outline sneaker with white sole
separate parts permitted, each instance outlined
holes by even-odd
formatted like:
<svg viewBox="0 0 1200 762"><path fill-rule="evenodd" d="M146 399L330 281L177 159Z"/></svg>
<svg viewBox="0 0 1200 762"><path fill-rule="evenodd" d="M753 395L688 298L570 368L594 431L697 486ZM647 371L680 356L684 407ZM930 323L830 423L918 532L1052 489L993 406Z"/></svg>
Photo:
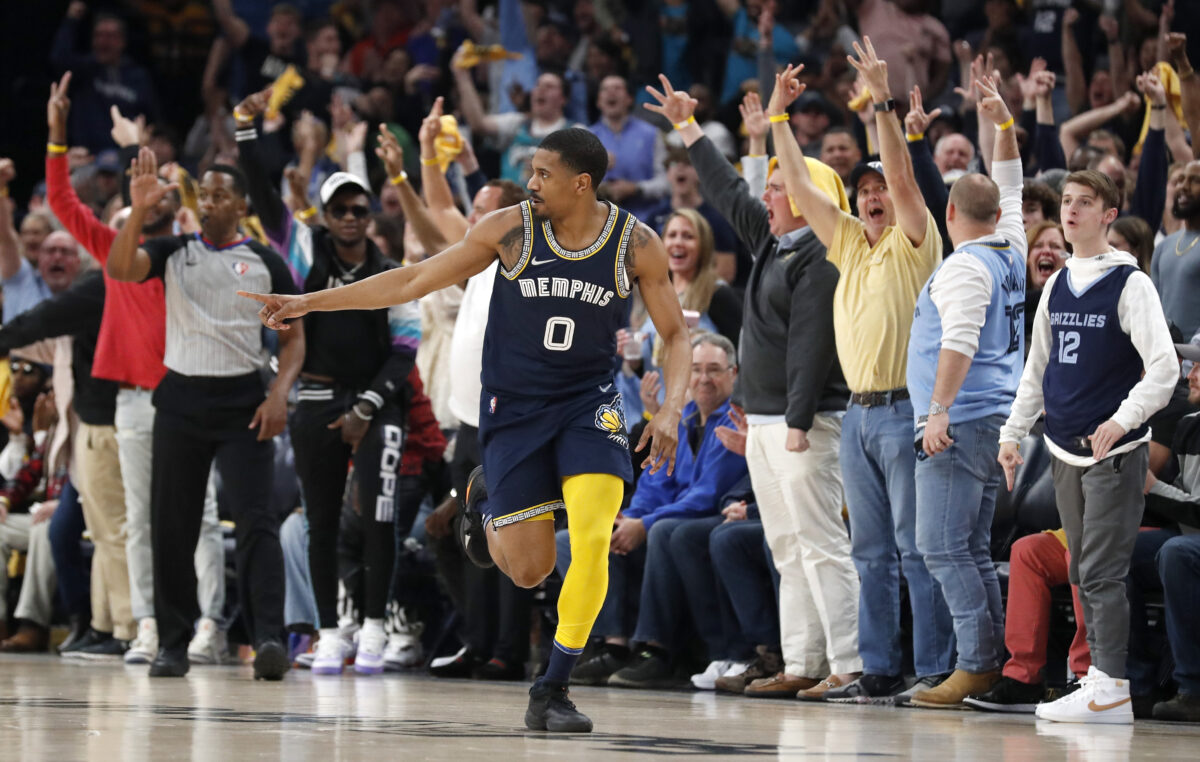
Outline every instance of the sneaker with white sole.
<svg viewBox="0 0 1200 762"><path fill-rule="evenodd" d="M354 669L356 673L367 675L379 674L384 671L384 655L388 642L388 638L381 623L374 626L364 626L361 632L357 652L354 663Z"/></svg>
<svg viewBox="0 0 1200 762"><path fill-rule="evenodd" d="M348 659L353 657L352 642L343 637L339 630L330 629L321 631L310 663L312 672L316 674L341 674ZM297 658L297 663L303 663L305 654Z"/></svg>
<svg viewBox="0 0 1200 762"><path fill-rule="evenodd" d="M125 664L148 664L152 662L157 654L159 647L156 620L152 617L145 617L139 623L136 637L131 643L123 658Z"/></svg>
<svg viewBox="0 0 1200 762"><path fill-rule="evenodd" d="M387 617L385 621L385 630L389 636L384 655L385 670L394 671L420 666L425 659L421 639L425 625L403 608L394 604L389 604Z"/></svg>
<svg viewBox="0 0 1200 762"><path fill-rule="evenodd" d="M1132 724L1134 720L1128 680L1112 678L1093 665L1081 680L1079 689L1052 702L1039 704L1035 711L1036 718L1055 722L1101 724Z"/></svg>
<svg viewBox="0 0 1200 762"><path fill-rule="evenodd" d="M220 665L223 661L227 646L226 636L216 621L208 617L203 617L200 622L195 634L189 645L187 652L189 663L195 665Z"/></svg>
<svg viewBox="0 0 1200 762"><path fill-rule="evenodd" d="M690 679L693 686L700 690L715 690L715 684L716 680L726 674L734 663L729 660L717 660L710 663L704 672L692 675ZM742 664L738 674L746 668L747 664Z"/></svg>

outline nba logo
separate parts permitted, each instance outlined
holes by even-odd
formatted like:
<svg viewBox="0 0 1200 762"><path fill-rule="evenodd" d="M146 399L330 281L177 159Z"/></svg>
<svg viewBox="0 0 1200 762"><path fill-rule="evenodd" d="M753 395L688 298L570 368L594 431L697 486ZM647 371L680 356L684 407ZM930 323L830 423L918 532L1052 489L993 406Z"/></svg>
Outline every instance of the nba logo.
<svg viewBox="0 0 1200 762"><path fill-rule="evenodd" d="M495 396L491 396L489 404L489 413L494 414L496 410L497 403L497 399Z"/></svg>
<svg viewBox="0 0 1200 762"><path fill-rule="evenodd" d="M235 274L239 277L245 274L249 269L249 265L244 262L237 262L232 265Z"/></svg>

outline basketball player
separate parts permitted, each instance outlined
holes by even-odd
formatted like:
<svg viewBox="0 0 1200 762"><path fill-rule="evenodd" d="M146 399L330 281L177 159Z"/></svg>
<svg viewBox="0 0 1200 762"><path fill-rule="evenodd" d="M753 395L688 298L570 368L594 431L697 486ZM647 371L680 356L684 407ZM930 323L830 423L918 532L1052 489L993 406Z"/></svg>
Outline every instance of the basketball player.
<svg viewBox="0 0 1200 762"><path fill-rule="evenodd" d="M1046 442L1050 452L1057 506L1070 554L1069 579L1078 588L1093 662L1078 691L1036 708L1037 718L1059 722L1124 724L1133 723L1129 684L1125 678L1130 613L1125 584L1144 506L1143 492L1148 466L1149 418L1169 401L1179 374L1174 348L1156 289L1131 254L1112 249L1106 238L1108 227L1118 215L1120 196L1112 180L1102 173L1087 169L1066 176L1060 208L1065 238L1073 247L1073 257L1047 281L1035 315L1031 348L1010 415L1000 434L999 458L1011 490L1016 467L1022 463L1017 446L1044 409Z"/></svg>
<svg viewBox="0 0 1200 762"><path fill-rule="evenodd" d="M568 700L567 681L606 595L608 554L612 529L632 470L620 397L613 386L616 329L624 325L633 282L637 281L647 308L666 345L666 402L647 427L637 449L650 445L647 467L672 469L690 362L687 328L668 274L668 258L659 236L624 211L595 197L609 160L600 140L585 130L573 127L549 134L531 160L530 200L484 216L459 243L416 265L394 270L343 287L296 296L242 293L264 304L259 317L271 329L288 330L286 321L314 311L381 308L413 300L479 273L500 259L484 343L480 424L480 440L488 498L483 501L479 475L472 479L470 508L479 510L492 559L519 587L536 587L555 567L554 510L567 511L573 558L559 600L559 623L547 672L531 689L525 725L534 730L589 732L593 723ZM387 150L391 136L381 135L381 150ZM467 545L477 564L481 553ZM390 182L405 182L403 173Z"/></svg>

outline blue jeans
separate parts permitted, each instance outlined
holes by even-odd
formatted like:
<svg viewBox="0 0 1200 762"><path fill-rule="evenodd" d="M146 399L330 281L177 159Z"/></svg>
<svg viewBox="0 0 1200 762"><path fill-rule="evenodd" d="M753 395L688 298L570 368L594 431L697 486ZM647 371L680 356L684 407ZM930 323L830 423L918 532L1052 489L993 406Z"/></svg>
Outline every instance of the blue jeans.
<svg viewBox="0 0 1200 762"><path fill-rule="evenodd" d="M1130 683L1130 692L1134 697L1148 695L1157 687L1164 650L1163 638L1151 627L1147 615L1147 593L1162 591L1163 586L1159 571L1159 552L1168 541L1180 534L1175 527L1138 530L1131 558L1126 590L1130 614L1130 624L1125 674ZM1190 638L1195 639L1194 630Z"/></svg>
<svg viewBox="0 0 1200 762"><path fill-rule="evenodd" d="M675 538L687 525L707 522L711 530L711 519L664 518L653 523L647 535L644 574L640 592L637 622L632 639L641 643L654 642L672 650L678 645L682 622L687 615L687 587L701 581L683 575L671 551ZM714 632L701 633L708 645L714 641ZM720 640L718 623L715 640ZM709 599L712 588L708 585Z"/></svg>
<svg viewBox="0 0 1200 762"><path fill-rule="evenodd" d="M85 529L85 523L78 495L73 485L67 480L60 494L58 505L50 520L49 539L56 572L57 586L68 615L90 619L90 564L84 559L81 547L81 537Z"/></svg>
<svg viewBox="0 0 1200 762"><path fill-rule="evenodd" d="M1174 537L1163 545L1157 555L1158 566L1164 590L1167 633L1175 663L1174 677L1181 691L1196 696L1200 695L1200 629L1200 535L1191 534Z"/></svg>
<svg viewBox="0 0 1200 762"><path fill-rule="evenodd" d="M637 604L642 586L643 572L647 556L646 543L626 555L609 554L609 576L608 589L603 606L592 627L592 636L629 638L632 634L637 618ZM557 556L555 565L560 575L565 576L571 560L569 530L563 529L556 533Z"/></svg>
<svg viewBox="0 0 1200 762"><path fill-rule="evenodd" d="M710 660L726 659L737 648L731 643L736 633L736 622L729 607L722 605L719 584L710 550L710 535L725 521L721 515L689 520L672 534L669 543L670 556L682 586L696 631L705 643ZM648 586L644 582L643 591Z"/></svg>
<svg viewBox="0 0 1200 762"><path fill-rule="evenodd" d="M887 406L864 407L850 404L843 422L840 457L850 524L852 556L861 581L859 605L859 652L867 674L898 676L903 672L899 578L902 570L907 582L912 615L914 665L918 678L951 671L954 646L952 620L942 595L928 571L916 543L915 462L912 403L905 399Z"/></svg>
<svg viewBox="0 0 1200 762"><path fill-rule="evenodd" d="M286 517L279 530L280 542L283 554L285 579L284 600L284 626L302 624L330 628L337 626L337 621L323 623L318 621L315 598L312 588L308 557L309 529L304 515L293 511Z"/></svg>
<svg viewBox="0 0 1200 762"><path fill-rule="evenodd" d="M715 654L714 658L749 660L758 645L780 647L780 629L777 600L779 579L765 539L761 520L754 519L724 523L715 528L709 536L709 550L719 592L720 616L731 629L729 637L729 653Z"/></svg>
<svg viewBox="0 0 1200 762"><path fill-rule="evenodd" d="M1004 663L1004 617L1000 585L990 553L990 532L1002 471L997 461L999 434L1005 416L995 415L984 418L951 424L950 433L954 442L947 450L932 457L917 455L915 474L917 505L917 546L931 575L937 581L952 617L958 652L958 668L975 674L999 670Z"/></svg>

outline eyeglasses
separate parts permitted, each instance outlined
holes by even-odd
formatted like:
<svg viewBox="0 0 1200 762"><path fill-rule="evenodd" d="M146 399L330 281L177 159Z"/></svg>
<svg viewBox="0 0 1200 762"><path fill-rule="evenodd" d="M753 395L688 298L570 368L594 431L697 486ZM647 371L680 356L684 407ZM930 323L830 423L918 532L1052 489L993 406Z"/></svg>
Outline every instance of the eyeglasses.
<svg viewBox="0 0 1200 762"><path fill-rule="evenodd" d="M369 207L362 205L355 205L349 206L340 204L332 206L329 210L330 217L334 219L342 219L348 212L353 214L354 218L360 220L367 218L370 213Z"/></svg>
<svg viewBox="0 0 1200 762"><path fill-rule="evenodd" d="M708 366L704 367L696 366L691 367L691 373L696 376L706 376L712 378L716 378L732 369L733 366Z"/></svg>
<svg viewBox="0 0 1200 762"><path fill-rule="evenodd" d="M11 372L15 374L17 373L30 374L34 373L35 367L31 362L11 361L10 366Z"/></svg>

